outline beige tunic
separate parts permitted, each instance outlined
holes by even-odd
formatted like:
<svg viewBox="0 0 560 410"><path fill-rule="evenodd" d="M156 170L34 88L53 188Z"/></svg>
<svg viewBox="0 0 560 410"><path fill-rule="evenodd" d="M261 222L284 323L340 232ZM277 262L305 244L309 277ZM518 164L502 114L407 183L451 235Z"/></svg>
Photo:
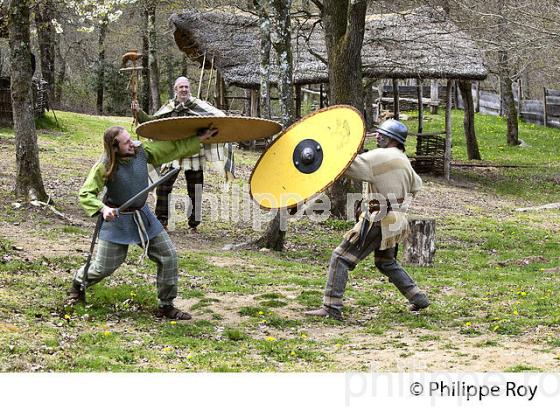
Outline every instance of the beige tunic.
<svg viewBox="0 0 560 410"><path fill-rule="evenodd" d="M422 188L422 180L413 169L405 153L397 148L380 148L358 155L345 173L345 177L367 182L370 199L387 200L391 203L393 209L406 210L412 198ZM408 232L408 223L405 212L386 211L382 209L377 212L373 212L369 217L369 221L380 221L382 237L380 249L384 250L395 246L398 242L402 241ZM364 218L363 212L359 221L344 237L354 244L359 238L359 234ZM404 205L399 205L395 200L405 198Z"/></svg>

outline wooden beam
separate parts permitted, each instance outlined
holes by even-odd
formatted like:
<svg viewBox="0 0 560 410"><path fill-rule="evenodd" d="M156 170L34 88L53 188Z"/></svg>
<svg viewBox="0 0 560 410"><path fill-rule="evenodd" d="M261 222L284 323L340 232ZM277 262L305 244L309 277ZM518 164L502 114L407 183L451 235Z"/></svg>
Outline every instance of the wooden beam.
<svg viewBox="0 0 560 410"><path fill-rule="evenodd" d="M258 117L259 113L258 114L259 104L259 94L258 90L252 89L251 88L250 95L251 98L250 103L250 116L253 117Z"/></svg>
<svg viewBox="0 0 560 410"><path fill-rule="evenodd" d="M473 81L472 86L474 89L474 102L475 112L480 112L480 85L479 81Z"/></svg>
<svg viewBox="0 0 560 410"><path fill-rule="evenodd" d="M215 88L216 92L216 96L215 100L217 105L217 108L223 110L227 110L226 104L225 85L224 79L219 70L216 70L216 86Z"/></svg>
<svg viewBox="0 0 560 410"><path fill-rule="evenodd" d="M522 93L521 78L519 78L517 82L517 93L518 97L517 108L517 115L519 118L521 111Z"/></svg>
<svg viewBox="0 0 560 410"><path fill-rule="evenodd" d="M295 110L296 118L298 119L302 117L301 111L302 105L302 88L300 84L296 84L295 87Z"/></svg>
<svg viewBox="0 0 560 410"><path fill-rule="evenodd" d="M544 101L544 126L547 127L548 125L548 115L547 110L548 112L547 99L547 88L545 87L543 87Z"/></svg>
<svg viewBox="0 0 560 410"><path fill-rule="evenodd" d="M394 79L392 80L393 86L393 91L394 97L393 95L394 107L394 119L397 120L399 119L400 110L399 103L399 94L398 83L398 79Z"/></svg>
<svg viewBox="0 0 560 410"><path fill-rule="evenodd" d="M445 140L444 163L444 177L448 182L450 179L451 161L452 157L451 152L451 141L452 143L451 126L452 122L451 117L452 97L453 80L448 80L447 83L446 112L445 110L445 130L446 136Z"/></svg>
<svg viewBox="0 0 560 410"><path fill-rule="evenodd" d="M431 80L430 89L430 113L433 114L437 114L438 110L439 100L439 85L437 81L438 80Z"/></svg>
<svg viewBox="0 0 560 410"><path fill-rule="evenodd" d="M422 80L418 79L415 81L417 82L416 89L417 87L418 103L418 134L422 134L423 130L423 94L422 96L423 88L422 90L423 86Z"/></svg>

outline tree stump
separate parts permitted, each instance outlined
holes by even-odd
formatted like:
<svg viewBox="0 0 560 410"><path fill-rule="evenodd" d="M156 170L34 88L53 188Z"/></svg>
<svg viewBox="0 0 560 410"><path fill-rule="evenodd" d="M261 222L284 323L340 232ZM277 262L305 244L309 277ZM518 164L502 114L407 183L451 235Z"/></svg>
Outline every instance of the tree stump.
<svg viewBox="0 0 560 410"><path fill-rule="evenodd" d="M409 225L410 233L404 243L404 256L403 261L407 264L421 266L431 266L433 263L436 249L435 244L435 219L431 218L426 218L414 216L409 216Z"/></svg>

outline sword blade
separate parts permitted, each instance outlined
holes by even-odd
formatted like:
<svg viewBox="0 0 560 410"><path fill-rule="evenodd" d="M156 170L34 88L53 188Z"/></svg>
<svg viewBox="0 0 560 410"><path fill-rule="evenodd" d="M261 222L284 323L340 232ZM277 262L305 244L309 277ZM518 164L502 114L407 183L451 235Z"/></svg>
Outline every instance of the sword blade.
<svg viewBox="0 0 560 410"><path fill-rule="evenodd" d="M137 199L158 186L176 175L180 172L180 168L175 168L153 183L139 192L120 206L118 209L119 213L125 210L133 204Z"/></svg>

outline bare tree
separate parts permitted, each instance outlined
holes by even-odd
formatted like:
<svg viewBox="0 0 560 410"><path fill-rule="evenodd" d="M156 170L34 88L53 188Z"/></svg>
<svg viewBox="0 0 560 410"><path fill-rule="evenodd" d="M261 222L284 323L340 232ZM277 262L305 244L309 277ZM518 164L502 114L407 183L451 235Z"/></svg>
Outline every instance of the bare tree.
<svg viewBox="0 0 560 410"><path fill-rule="evenodd" d="M161 100L159 86L159 70L157 56L157 49L156 18L156 11L157 1L151 0L146 0L145 4L147 17L148 50L149 75L150 77L150 90L152 105L154 110L161 106Z"/></svg>
<svg viewBox="0 0 560 410"><path fill-rule="evenodd" d="M96 71L97 71L96 88L97 99L96 102L97 113L101 115L103 112L103 107L105 83L105 41L107 33L107 27L109 22L106 15L101 18L99 23L98 30L98 55Z"/></svg>
<svg viewBox="0 0 560 410"><path fill-rule="evenodd" d="M291 45L291 26L290 11L292 0L267 0L269 4L266 8L263 1L255 2L261 18L261 25L268 17L271 28L270 33L270 40L276 55L276 65L278 69L278 89L281 113L281 121L285 128L295 121L295 109L293 99L293 59ZM280 251L284 248L286 231L282 229L282 218L286 215L281 212L277 212L274 218L269 224L263 236L255 242L259 246ZM270 53L267 36L261 26L261 44L264 48L261 53ZM261 70L264 82L266 82L266 56L261 54ZM266 12L268 8L270 15Z"/></svg>
<svg viewBox="0 0 560 410"><path fill-rule="evenodd" d="M474 116L475 110L472 92L472 85L471 81L461 80L457 82L462 96L464 108L464 122L463 120L467 151L467 156L469 160L480 160L481 158L475 131L474 122Z"/></svg>
<svg viewBox="0 0 560 410"><path fill-rule="evenodd" d="M254 6L257 11L259 18L260 57L260 114L262 118L271 119L270 83L270 63L271 41L271 25L270 16L267 10L266 3L267 0L253 0Z"/></svg>
<svg viewBox="0 0 560 410"><path fill-rule="evenodd" d="M55 69L55 48L56 40L53 22L55 10L53 0L37 0L35 7L35 22L40 53L41 68L42 78L47 82L46 86L50 104L54 103Z"/></svg>
<svg viewBox="0 0 560 410"><path fill-rule="evenodd" d="M33 112L32 87L32 73L30 43L30 0L10 0L9 7L9 37L11 74L10 72L11 91L16 149L16 178L15 195L28 199L47 200L47 195L44 188L40 169L37 140Z"/></svg>
<svg viewBox="0 0 560 410"><path fill-rule="evenodd" d="M365 19L367 7L367 0L312 0L320 12L324 27L326 48L327 49L329 84L329 100L331 104L348 104L354 106L361 112L363 111L363 94L361 54L365 28ZM352 184L350 180L340 179L331 186L329 192L332 205L331 211L334 216L346 218L346 194L352 190Z"/></svg>

